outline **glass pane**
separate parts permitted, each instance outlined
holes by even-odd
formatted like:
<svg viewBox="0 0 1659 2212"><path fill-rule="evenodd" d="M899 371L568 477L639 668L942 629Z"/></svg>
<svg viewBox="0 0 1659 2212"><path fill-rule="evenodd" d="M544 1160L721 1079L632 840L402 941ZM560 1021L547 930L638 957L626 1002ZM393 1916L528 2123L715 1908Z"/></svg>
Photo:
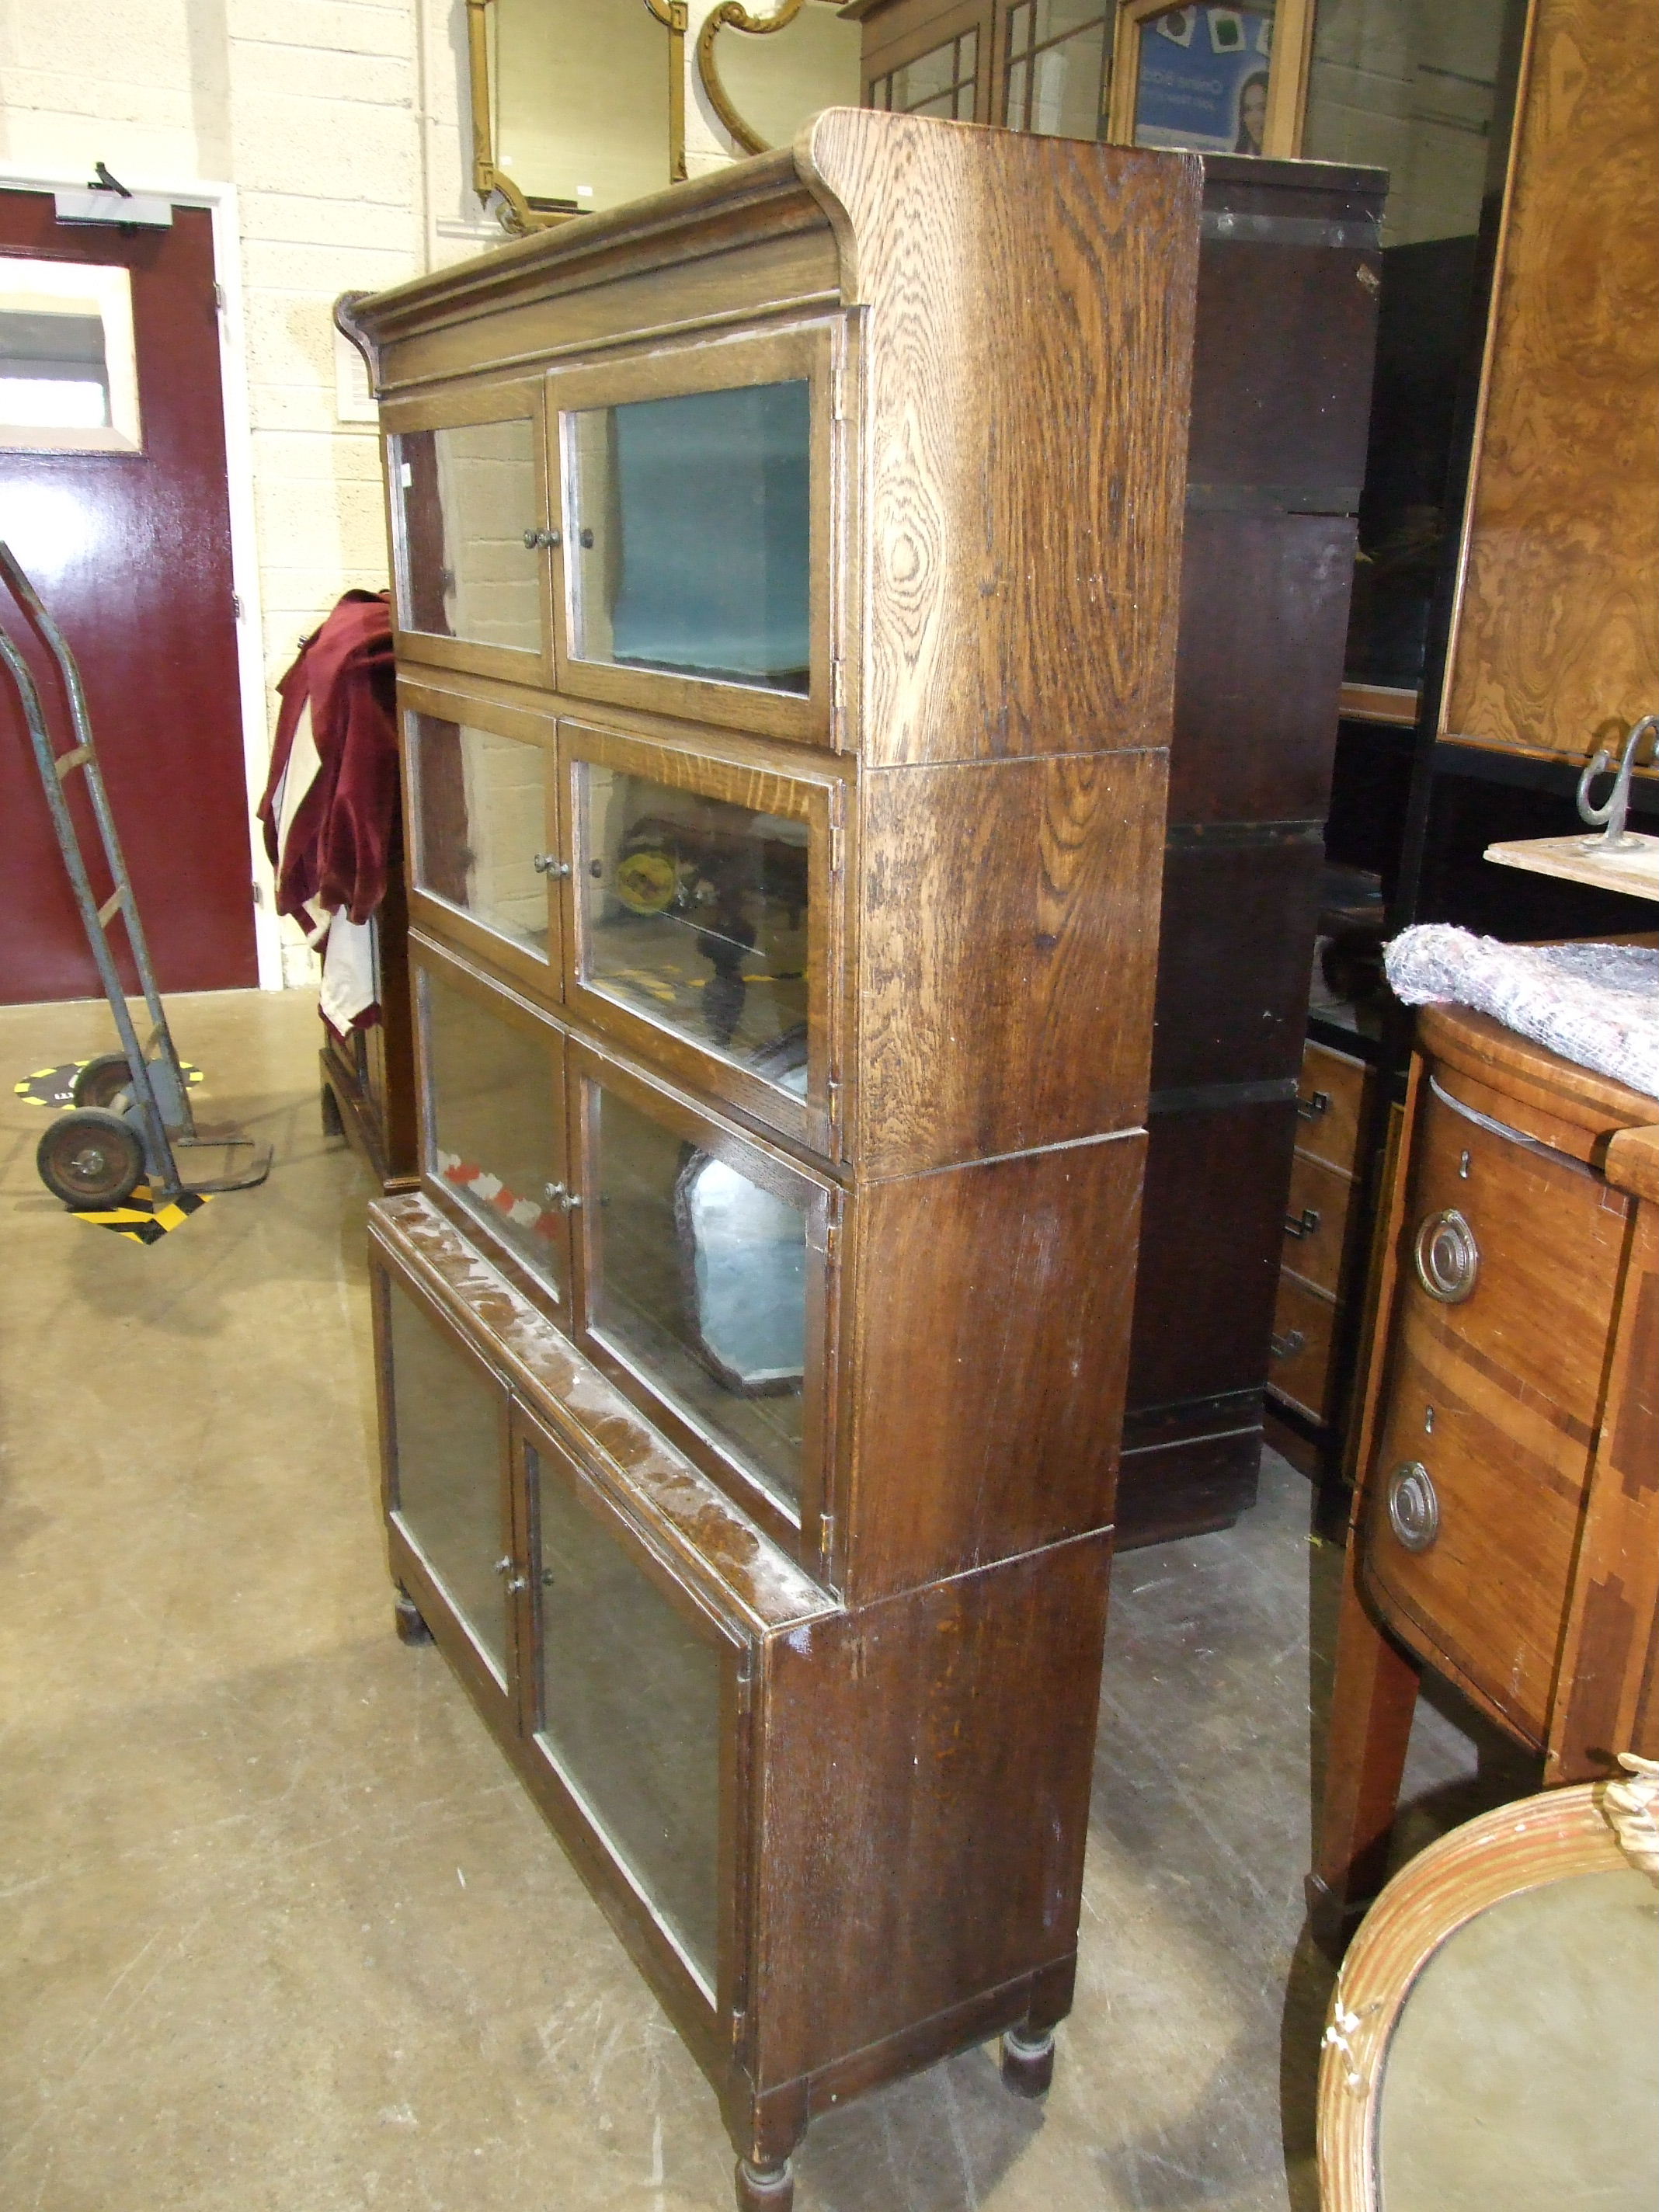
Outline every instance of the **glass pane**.
<svg viewBox="0 0 1659 2212"><path fill-rule="evenodd" d="M544 750L513 738L418 714L409 717L416 850L416 879L420 887L544 960L548 957L549 910L546 879L536 872L535 861L545 850L546 805Z"/></svg>
<svg viewBox="0 0 1659 2212"><path fill-rule="evenodd" d="M1031 41L1033 14L1030 0L1021 0L1021 3L1012 9L1008 20L1008 51L1011 58L1028 53Z"/></svg>
<svg viewBox="0 0 1659 2212"><path fill-rule="evenodd" d="M578 413L568 418L578 550L575 650L580 658L801 694L809 691L810 585L810 385L802 380L667 397Z"/></svg>
<svg viewBox="0 0 1659 2212"><path fill-rule="evenodd" d="M555 1090L549 1042L507 1021L472 994L423 969L421 975L422 1043L429 1101L430 1170L556 1296L562 1295L558 1243L565 1215L556 1202L563 1188L556 1178Z"/></svg>
<svg viewBox="0 0 1659 2212"><path fill-rule="evenodd" d="M803 1097L805 1093L808 933L809 828L803 821L765 813L591 763L579 764L584 937L581 972L584 981L660 1024Z"/></svg>
<svg viewBox="0 0 1659 2212"><path fill-rule="evenodd" d="M1321 8L1316 17L1304 151L1311 158L1382 166L1389 169L1375 379L1346 661L1350 678L1413 690L1424 675L1429 610L1449 523L1445 503L1461 386L1474 371L1489 282L1477 242L1484 222L1495 217L1509 145L1516 58L1526 17L1525 0L1468 0L1457 9L1416 8L1378 24L1364 7Z"/></svg>
<svg viewBox="0 0 1659 2212"><path fill-rule="evenodd" d="M489 11L497 163L538 210L586 212L621 204L670 185L670 77L667 29L640 0L513 0Z"/></svg>
<svg viewBox="0 0 1659 2212"><path fill-rule="evenodd" d="M1176 6L1145 21L1140 35L1134 140L1140 145L1261 155L1273 41L1273 6L1261 3L1252 7Z"/></svg>
<svg viewBox="0 0 1659 2212"><path fill-rule="evenodd" d="M428 634L538 653L543 643L541 555L524 544L524 535L544 520L532 424L521 418L400 434L397 442L399 489L403 507L404 576L403 618L406 627Z"/></svg>
<svg viewBox="0 0 1659 2212"><path fill-rule="evenodd" d="M972 72L971 42L950 40L891 73L891 105L895 110L909 112L923 112L926 104L952 93L958 80L957 45L969 48L963 65ZM952 112L948 103L943 112Z"/></svg>
<svg viewBox="0 0 1659 2212"><path fill-rule="evenodd" d="M701 1429L714 1437L792 1512L800 1490L807 1264L805 1211L599 1088L595 1175L601 1217L593 1325L616 1351Z"/></svg>
<svg viewBox="0 0 1659 2212"><path fill-rule="evenodd" d="M0 259L0 445L14 450L139 452L142 438L132 326L130 273L125 267L6 257ZM38 574L38 564L16 536L16 516L9 532L15 549Z"/></svg>
<svg viewBox="0 0 1659 2212"><path fill-rule="evenodd" d="M1091 139L1097 136L1100 120L1106 30L1103 21L1099 19L1037 52L1033 64L1033 86L1030 128L1036 133Z"/></svg>
<svg viewBox="0 0 1659 2212"><path fill-rule="evenodd" d="M720 1887L720 1661L718 1647L694 1629L533 1451L529 1457L540 1504L543 1739L617 1856L634 1876L714 1995L717 1966Z"/></svg>
<svg viewBox="0 0 1659 2212"><path fill-rule="evenodd" d="M438 1578L451 1604L505 1681L507 1669L505 1598L495 1564L504 1549L501 1499L501 1451L498 1396L460 1352L394 1283L390 1297L390 1337L398 1515Z"/></svg>
<svg viewBox="0 0 1659 2212"><path fill-rule="evenodd" d="M1022 130L1030 127L1026 103L1026 85L1028 64L1024 58L1012 64L1008 71L1006 107L1006 121L1008 127Z"/></svg>

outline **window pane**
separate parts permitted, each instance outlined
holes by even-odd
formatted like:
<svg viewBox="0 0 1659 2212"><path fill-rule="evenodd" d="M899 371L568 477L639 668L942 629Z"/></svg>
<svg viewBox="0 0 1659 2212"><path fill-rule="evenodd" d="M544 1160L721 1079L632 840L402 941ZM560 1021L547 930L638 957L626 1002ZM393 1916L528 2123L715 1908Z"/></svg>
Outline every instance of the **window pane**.
<svg viewBox="0 0 1659 2212"><path fill-rule="evenodd" d="M421 714L409 717L416 850L416 879L419 886L543 959L548 956L549 917L547 885L533 865L545 848L546 804L543 749L497 732L461 726Z"/></svg>
<svg viewBox="0 0 1659 2212"><path fill-rule="evenodd" d="M132 325L130 271L118 265L0 257L0 445L15 450L137 452L143 448Z"/></svg>
<svg viewBox="0 0 1659 2212"><path fill-rule="evenodd" d="M809 945L809 828L804 822L744 807L591 763L579 765L584 981L649 1018L804 1097Z"/></svg>
<svg viewBox="0 0 1659 2212"><path fill-rule="evenodd" d="M556 1202L563 1188L556 1180L555 1088L549 1043L505 1019L472 994L423 969L420 977L422 1042L429 1106L429 1170L556 1296L562 1295L560 1258L563 1212Z"/></svg>
<svg viewBox="0 0 1659 2212"><path fill-rule="evenodd" d="M807 1259L804 1210L603 1089L598 1090L596 1180L599 1195L600 1252L593 1318L599 1333L696 1425L719 1441L792 1512L797 1508L800 1490Z"/></svg>
<svg viewBox="0 0 1659 2212"><path fill-rule="evenodd" d="M529 1457L539 1500L541 1545L543 1738L617 1857L639 1883L713 1994L717 1966L720 1861L720 1670L719 1649L691 1626L533 1451Z"/></svg>
<svg viewBox="0 0 1659 2212"><path fill-rule="evenodd" d="M580 412L568 418L576 532L576 651L581 658L800 694L810 689L810 384L794 381L681 395Z"/></svg>
<svg viewBox="0 0 1659 2212"><path fill-rule="evenodd" d="M1104 55L1104 25L1097 22L1039 52L1033 63L1033 89L1030 128L1036 133L1091 139L1098 135Z"/></svg>
<svg viewBox="0 0 1659 2212"><path fill-rule="evenodd" d="M892 72L890 80L892 107L909 113L921 112L927 102L951 92L957 79L957 41L951 40Z"/></svg>
<svg viewBox="0 0 1659 2212"><path fill-rule="evenodd" d="M462 1353L393 1282L390 1297L390 1334L398 1515L441 1584L451 1604L505 1681L507 1668L505 1599L495 1563L504 1548L501 1504L501 1451L498 1397Z"/></svg>
<svg viewBox="0 0 1659 2212"><path fill-rule="evenodd" d="M523 538L544 520L532 424L523 418L404 433L397 439L399 492L404 520L403 622L414 631L539 653L543 638L541 555Z"/></svg>

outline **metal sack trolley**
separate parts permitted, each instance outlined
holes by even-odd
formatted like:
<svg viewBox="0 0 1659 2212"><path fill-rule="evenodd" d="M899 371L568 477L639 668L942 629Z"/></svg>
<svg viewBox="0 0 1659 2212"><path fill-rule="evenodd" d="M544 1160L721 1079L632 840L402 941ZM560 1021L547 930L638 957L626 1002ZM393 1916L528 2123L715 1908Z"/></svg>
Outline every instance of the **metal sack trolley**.
<svg viewBox="0 0 1659 2212"><path fill-rule="evenodd" d="M198 1127L153 973L145 939L98 763L81 678L74 656L9 546L0 541L0 574L48 647L62 678L76 742L61 753L55 749L33 676L15 641L0 627L0 653L18 690L52 823L123 1049L94 1058L78 1072L73 1087L74 1106L55 1118L37 1147L37 1166L47 1188L72 1209L83 1210L118 1206L144 1182L160 1205L188 1193L204 1194L252 1187L265 1180L273 1149L236 1127ZM64 786L76 769L83 773L113 890L100 906L94 892ZM152 1029L142 1047L109 943L109 923L121 914ZM220 1153L220 1173L210 1176L181 1173L179 1155L200 1151ZM250 1158L233 1169L230 1158L240 1151Z"/></svg>

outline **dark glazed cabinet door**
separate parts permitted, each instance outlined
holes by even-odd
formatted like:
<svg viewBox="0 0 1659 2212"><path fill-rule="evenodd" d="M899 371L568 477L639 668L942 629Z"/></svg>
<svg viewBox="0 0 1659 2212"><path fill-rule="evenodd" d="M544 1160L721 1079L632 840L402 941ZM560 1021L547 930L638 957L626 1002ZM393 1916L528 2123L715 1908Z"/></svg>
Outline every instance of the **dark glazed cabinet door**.
<svg viewBox="0 0 1659 2212"><path fill-rule="evenodd" d="M509 1726L516 1693L512 1587L516 1577L508 1482L507 1395L495 1377L409 1288L377 1271L384 1390L383 1438L388 1518L393 1536L393 1572L404 1581L425 1620L481 1698L500 1706L499 1718ZM399 1542L413 1554L413 1565L398 1557Z"/></svg>
<svg viewBox="0 0 1659 2212"><path fill-rule="evenodd" d="M559 740L573 867L566 931L566 1003L673 1078L829 1158L840 1150L837 1010L842 872L839 848L842 789L836 777L787 774L562 720Z"/></svg>
<svg viewBox="0 0 1659 2212"><path fill-rule="evenodd" d="M537 1302L568 1328L568 1221L572 1206L566 1164L563 1034L529 1004L422 939L412 939L424 1185L462 1229Z"/></svg>
<svg viewBox="0 0 1659 2212"><path fill-rule="evenodd" d="M550 684L548 485L539 380L532 378L483 384L424 398L389 402L383 409L395 574L394 613L399 659L531 684Z"/></svg>
<svg viewBox="0 0 1659 2212"><path fill-rule="evenodd" d="M526 1720L554 1787L551 1811L562 1826L574 1815L609 1868L612 1887L631 1899L655 1932L656 1945L705 2003L725 2014L732 2008L738 1803L749 1759L739 1734L742 1683L751 1660L747 1638L693 1592L678 1569L647 1543L550 1435L520 1412L517 1454L532 1528L537 1659Z"/></svg>
<svg viewBox="0 0 1659 2212"><path fill-rule="evenodd" d="M569 868L561 852L557 829L556 724L552 718L464 695L404 684L404 757L408 797L410 904L413 921L521 983L539 1000L556 1000L562 988L560 882Z"/></svg>
<svg viewBox="0 0 1659 2212"><path fill-rule="evenodd" d="M554 369L548 381L548 429L556 463L558 682L562 693L823 744L840 741L832 711L836 550L830 507L839 328L818 324L768 336L743 336L592 367Z"/></svg>
<svg viewBox="0 0 1659 2212"><path fill-rule="evenodd" d="M811 1571L819 1571L832 1392L829 1382L835 1191L677 1097L573 1042L573 1163L579 1163L580 1343L654 1419Z"/></svg>

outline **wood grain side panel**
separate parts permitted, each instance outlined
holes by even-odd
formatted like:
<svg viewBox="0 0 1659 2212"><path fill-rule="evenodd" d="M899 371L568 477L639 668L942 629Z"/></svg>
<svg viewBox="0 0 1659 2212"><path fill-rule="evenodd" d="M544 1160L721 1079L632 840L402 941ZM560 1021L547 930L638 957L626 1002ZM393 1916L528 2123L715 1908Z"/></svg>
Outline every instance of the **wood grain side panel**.
<svg viewBox="0 0 1659 2212"><path fill-rule="evenodd" d="M864 1173L885 1176L1132 1127L1144 1116L1157 941L1165 757L1158 752L871 772L862 781L860 967L855 1151Z"/></svg>
<svg viewBox="0 0 1659 2212"><path fill-rule="evenodd" d="M1659 546L1651 521L1659 455L1659 165L1654 160L1654 116L1659 112L1659 50L1650 9L1568 0L1537 0L1491 347L1458 618L1441 725L1446 733L1487 745L1540 749L1583 757L1659 701Z"/></svg>
<svg viewBox="0 0 1659 2212"><path fill-rule="evenodd" d="M854 295L870 309L864 429L867 563L863 751L872 763L965 759L1166 744L1171 700L1200 184L1196 161L1013 132L981 138L934 120L836 108L810 124L796 147L803 176L819 190L840 232Z"/></svg>
<svg viewBox="0 0 1659 2212"><path fill-rule="evenodd" d="M1146 1139L1140 1134L873 1186L851 1201L853 1346L848 1364L852 1536L846 1573L848 1592L863 1599L984 1565L1109 1522L1119 1443Z"/></svg>
<svg viewBox="0 0 1659 2212"><path fill-rule="evenodd" d="M1102 1535L799 1630L769 1644L764 1698L766 1754L757 1982L769 1995L758 2027L756 2083L763 2089L808 2073L1070 1954L1075 1945L1106 1603L1109 1540Z"/></svg>
<svg viewBox="0 0 1659 2212"><path fill-rule="evenodd" d="M1564 1643L1560 1686L1550 1731L1545 1778L1551 1783L1580 1780L1609 1771L1613 1753L1626 1748L1655 1756L1655 1716L1644 1711L1644 1675L1659 1617L1659 1207L1646 1202L1639 1208L1620 1306L1605 1420L1598 1444Z"/></svg>

